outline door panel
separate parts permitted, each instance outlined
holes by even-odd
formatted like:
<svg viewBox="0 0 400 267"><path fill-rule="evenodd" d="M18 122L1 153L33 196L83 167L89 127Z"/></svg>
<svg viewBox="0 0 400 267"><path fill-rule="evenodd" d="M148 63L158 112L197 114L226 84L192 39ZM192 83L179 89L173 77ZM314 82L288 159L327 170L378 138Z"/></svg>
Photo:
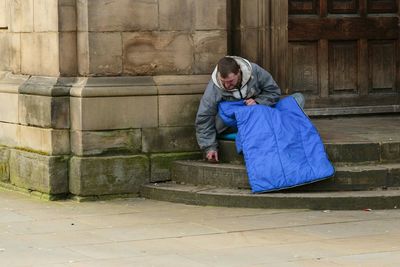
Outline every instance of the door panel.
<svg viewBox="0 0 400 267"><path fill-rule="evenodd" d="M293 63L291 66L297 66L288 70L291 73L288 78L291 78L289 82L291 88L295 91L302 91L308 93L306 94L318 95L318 42L297 42L292 44L289 48L289 61Z"/></svg>
<svg viewBox="0 0 400 267"><path fill-rule="evenodd" d="M357 76L353 74L358 72L357 55L357 42L353 41L342 41L338 42L329 42L329 49L329 91L330 95L347 93L348 94L358 94Z"/></svg>
<svg viewBox="0 0 400 267"><path fill-rule="evenodd" d="M288 23L288 92L301 91L308 95L308 107L330 107L384 105L399 105L399 33L398 0L288 0L288 7L289 18Z"/></svg>
<svg viewBox="0 0 400 267"><path fill-rule="evenodd" d="M381 41L379 42L371 42L369 48L369 57L370 67L369 71L370 75L370 93L389 92L396 92L396 63L393 54L395 54L396 49L396 45L395 41Z"/></svg>

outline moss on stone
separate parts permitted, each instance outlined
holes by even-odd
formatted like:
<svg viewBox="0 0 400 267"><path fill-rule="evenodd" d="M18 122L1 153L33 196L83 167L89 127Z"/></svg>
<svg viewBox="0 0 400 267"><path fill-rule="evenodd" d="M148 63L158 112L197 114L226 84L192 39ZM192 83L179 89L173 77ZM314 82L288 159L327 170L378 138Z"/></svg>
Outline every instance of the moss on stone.
<svg viewBox="0 0 400 267"><path fill-rule="evenodd" d="M182 152L178 153L167 153L153 154L150 156L151 164L151 182L162 181L169 180L171 163L177 160L188 160L199 159L203 156L201 152Z"/></svg>

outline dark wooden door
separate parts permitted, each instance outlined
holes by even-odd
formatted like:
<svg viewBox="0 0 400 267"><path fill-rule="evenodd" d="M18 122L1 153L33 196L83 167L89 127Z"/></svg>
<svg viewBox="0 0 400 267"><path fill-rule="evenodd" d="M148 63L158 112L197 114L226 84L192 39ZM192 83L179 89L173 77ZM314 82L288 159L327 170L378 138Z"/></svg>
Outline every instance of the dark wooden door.
<svg viewBox="0 0 400 267"><path fill-rule="evenodd" d="M298 91L304 92L308 97L308 107L362 107L372 106L372 110L378 106L392 107L399 104L400 85L399 36L398 0L289 0L288 7L289 16L288 25L288 54L287 93Z"/></svg>

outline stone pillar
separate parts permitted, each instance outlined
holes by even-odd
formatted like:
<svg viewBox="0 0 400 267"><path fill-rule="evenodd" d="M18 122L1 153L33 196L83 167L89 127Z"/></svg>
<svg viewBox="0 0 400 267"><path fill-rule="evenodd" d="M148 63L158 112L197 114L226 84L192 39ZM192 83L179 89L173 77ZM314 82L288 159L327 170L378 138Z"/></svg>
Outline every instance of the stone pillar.
<svg viewBox="0 0 400 267"><path fill-rule="evenodd" d="M288 1L276 0L240 0L231 2L231 19L232 27L231 32L232 36L230 41L232 42L231 47L232 53L239 55L259 64L270 72L281 88L285 93L287 86L287 73L288 29Z"/></svg>
<svg viewBox="0 0 400 267"><path fill-rule="evenodd" d="M208 82L210 74L217 60L227 52L226 0L49 0L0 0L0 7L6 7L0 13L0 50L3 56L0 60L0 182L51 195L71 194L84 197L114 194L136 194L144 182L169 180L169 164L174 159L196 158L200 156L194 134L194 120L200 98Z"/></svg>

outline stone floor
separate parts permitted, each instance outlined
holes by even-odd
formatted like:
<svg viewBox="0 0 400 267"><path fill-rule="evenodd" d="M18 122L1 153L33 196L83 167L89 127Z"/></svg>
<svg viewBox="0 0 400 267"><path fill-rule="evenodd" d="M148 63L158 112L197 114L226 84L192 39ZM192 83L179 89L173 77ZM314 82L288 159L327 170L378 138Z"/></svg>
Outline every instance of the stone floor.
<svg viewBox="0 0 400 267"><path fill-rule="evenodd" d="M324 142L329 143L345 143L368 142L400 142L400 114L387 114L389 115L371 116L362 116L340 117L333 117L313 118L312 121L317 128Z"/></svg>
<svg viewBox="0 0 400 267"><path fill-rule="evenodd" d="M400 210L322 211L251 209L193 206L141 199L130 199L80 203L72 201L47 202L16 192L0 190L0 266L86 266L175 266L304 266L398 266L400 261Z"/></svg>

